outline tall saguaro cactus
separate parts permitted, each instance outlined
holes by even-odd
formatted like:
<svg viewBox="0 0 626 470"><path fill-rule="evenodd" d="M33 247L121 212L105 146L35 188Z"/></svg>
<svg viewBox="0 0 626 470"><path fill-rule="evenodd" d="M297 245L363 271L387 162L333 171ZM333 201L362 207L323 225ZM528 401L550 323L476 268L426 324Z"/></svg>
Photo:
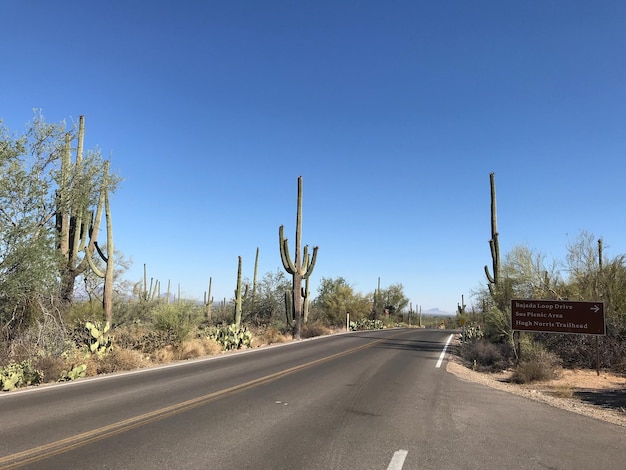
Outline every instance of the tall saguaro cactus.
<svg viewBox="0 0 626 470"><path fill-rule="evenodd" d="M213 300L212 293L212 277L209 278L208 292L204 293L205 318L205 319L210 321L211 319L211 312Z"/></svg>
<svg viewBox="0 0 626 470"><path fill-rule="evenodd" d="M238 258L238 264L237 285L235 291L235 302L234 323L238 328L241 324L242 310L242 258L240 255Z"/></svg>
<svg viewBox="0 0 626 470"><path fill-rule="evenodd" d="M495 175L492 171L490 174L491 211L491 238L489 242L492 259L493 276L490 272L486 264L484 268L488 283L489 292L499 308L503 307L504 303L500 297L498 290L500 286L501 275L500 272L500 253L498 236L497 221L496 193L495 180Z"/></svg>
<svg viewBox="0 0 626 470"><path fill-rule="evenodd" d="M292 276L292 290L293 334L294 339L300 339L304 313L303 308L302 281L308 279L312 273L316 262L318 247L314 246L311 260L309 264L308 246L304 246L304 250L302 250L302 176L298 176L298 182L296 232L295 260L293 262L289 252L288 239L284 238L284 225L279 226L279 245L281 258L284 269Z"/></svg>
<svg viewBox="0 0 626 470"><path fill-rule="evenodd" d="M105 283L103 300L106 317L110 320L111 310L113 267L113 244L109 197L109 190L115 186L115 177L109 174L109 162L102 163L88 154L85 159L83 153L85 128L83 115L79 118L78 139L75 162L71 162L71 134L66 134L62 155L58 182L59 186L56 195L56 223L58 246L62 261L60 266L61 296L66 305L72 304L75 279L90 267L97 276L104 277ZM105 214L107 227L107 255L98 246L97 239L103 210ZM107 266L105 273L96 268L92 258L96 250ZM95 214L88 208L96 206ZM80 254L84 250L85 256L81 259ZM94 198L99 194L97 202Z"/></svg>
<svg viewBox="0 0 626 470"><path fill-rule="evenodd" d="M105 164L99 203L96 213L96 222L94 226L99 226L101 214L102 206L104 206L105 215L107 240L106 245L106 256L97 243L97 231L93 233L90 227L90 245L93 244L99 256L106 265L104 273L97 267L93 261L93 250L90 250L88 245L85 249L85 257L92 271L99 277L104 278L103 305L106 320L110 325L112 321L113 289L114 259L114 247L110 209L108 186L108 175L109 163L107 160Z"/></svg>

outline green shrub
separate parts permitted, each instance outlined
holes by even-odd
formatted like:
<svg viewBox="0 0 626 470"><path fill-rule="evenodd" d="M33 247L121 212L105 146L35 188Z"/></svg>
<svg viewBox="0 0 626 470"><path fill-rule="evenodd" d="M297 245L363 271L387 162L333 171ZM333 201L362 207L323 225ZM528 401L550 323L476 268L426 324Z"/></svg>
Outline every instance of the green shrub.
<svg viewBox="0 0 626 470"><path fill-rule="evenodd" d="M190 337L191 332L197 329L202 320L202 313L197 306L190 302L179 302L172 304L158 304L153 313L153 325L158 330L168 332L173 341L173 346L177 346Z"/></svg>
<svg viewBox="0 0 626 470"><path fill-rule="evenodd" d="M116 328L116 345L123 349L129 349L152 355L169 345L175 344L178 341L175 332L167 330L160 330L154 329L151 325L135 324L129 324Z"/></svg>
<svg viewBox="0 0 626 470"><path fill-rule="evenodd" d="M510 320L510 312L506 311L504 312L494 307L487 312L485 318L485 323L484 336L492 342L496 343L505 342L512 342L512 332Z"/></svg>

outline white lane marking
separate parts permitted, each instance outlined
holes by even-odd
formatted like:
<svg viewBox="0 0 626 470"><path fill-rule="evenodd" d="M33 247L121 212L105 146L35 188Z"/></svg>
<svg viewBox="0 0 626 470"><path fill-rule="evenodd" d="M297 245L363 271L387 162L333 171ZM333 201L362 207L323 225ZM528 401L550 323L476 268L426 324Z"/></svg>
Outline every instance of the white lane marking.
<svg viewBox="0 0 626 470"><path fill-rule="evenodd" d="M388 466L386 470L401 470L403 466L406 457L409 451L403 450L399 450L394 453L391 461Z"/></svg>
<svg viewBox="0 0 626 470"><path fill-rule="evenodd" d="M436 368L440 368L443 360L444 359L447 348L449 345L454 335L455 334L451 334L448 339L441 353L438 361L436 364Z"/></svg>

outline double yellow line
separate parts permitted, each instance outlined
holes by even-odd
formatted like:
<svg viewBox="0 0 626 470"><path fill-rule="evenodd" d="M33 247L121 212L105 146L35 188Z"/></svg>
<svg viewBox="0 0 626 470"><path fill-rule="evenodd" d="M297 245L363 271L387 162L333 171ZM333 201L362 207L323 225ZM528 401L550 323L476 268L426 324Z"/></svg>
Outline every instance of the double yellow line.
<svg viewBox="0 0 626 470"><path fill-rule="evenodd" d="M0 457L0 470L13 469L45 459L116 435L165 418L181 413L217 400L270 382L310 367L336 359L373 346L390 338L385 338L316 360L296 366L262 377L170 406L162 408L105 426L20 452Z"/></svg>

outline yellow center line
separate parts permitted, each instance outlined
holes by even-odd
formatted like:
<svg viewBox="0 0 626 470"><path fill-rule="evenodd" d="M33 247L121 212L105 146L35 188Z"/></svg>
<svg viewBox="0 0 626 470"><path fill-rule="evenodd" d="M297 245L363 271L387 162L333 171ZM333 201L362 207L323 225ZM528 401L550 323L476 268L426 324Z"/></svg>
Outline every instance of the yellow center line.
<svg viewBox="0 0 626 470"><path fill-rule="evenodd" d="M0 469L5 470L12 469L69 451L83 446L171 416L180 413L245 390L262 385L310 367L336 359L370 347L400 335L396 334L389 338L379 339L370 343L306 363L255 379L176 404L162 408L105 426L20 452L0 457Z"/></svg>

